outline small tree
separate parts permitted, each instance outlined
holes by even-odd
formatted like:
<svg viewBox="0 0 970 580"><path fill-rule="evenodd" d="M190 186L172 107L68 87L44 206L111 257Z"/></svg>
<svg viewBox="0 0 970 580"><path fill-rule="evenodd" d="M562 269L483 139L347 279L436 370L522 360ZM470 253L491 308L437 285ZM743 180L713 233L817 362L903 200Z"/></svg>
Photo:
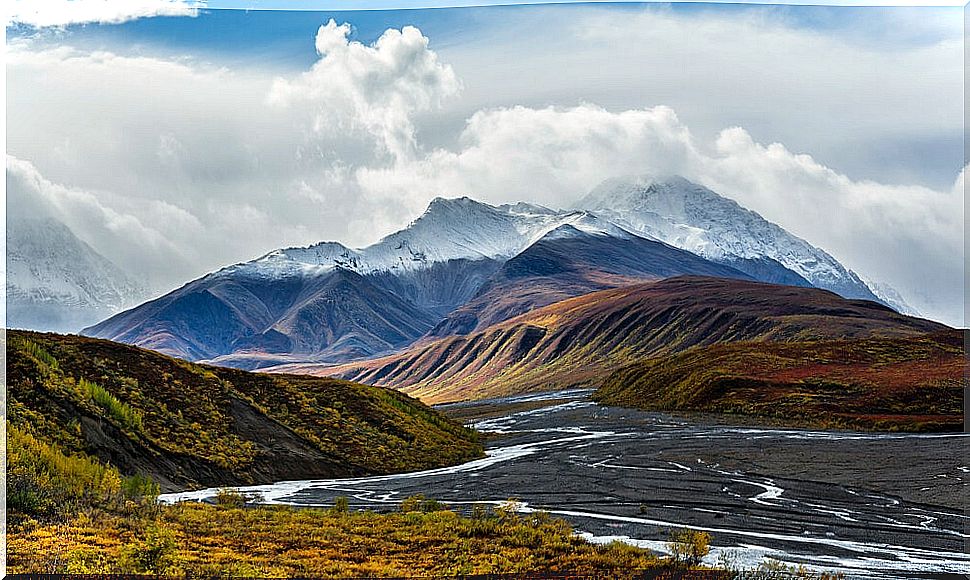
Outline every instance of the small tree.
<svg viewBox="0 0 970 580"><path fill-rule="evenodd" d="M345 496L338 496L334 498L334 504L331 509L332 513L347 513L349 510L349 499Z"/></svg>
<svg viewBox="0 0 970 580"><path fill-rule="evenodd" d="M684 528L685 529L675 530L670 533L670 538L668 545L673 559L684 564L689 567L699 565L703 557L709 553L711 536L705 532Z"/></svg>
<svg viewBox="0 0 970 580"><path fill-rule="evenodd" d="M505 501L495 508L495 512L500 522L505 523L519 523L519 512L525 505L522 501L517 498L513 497Z"/></svg>

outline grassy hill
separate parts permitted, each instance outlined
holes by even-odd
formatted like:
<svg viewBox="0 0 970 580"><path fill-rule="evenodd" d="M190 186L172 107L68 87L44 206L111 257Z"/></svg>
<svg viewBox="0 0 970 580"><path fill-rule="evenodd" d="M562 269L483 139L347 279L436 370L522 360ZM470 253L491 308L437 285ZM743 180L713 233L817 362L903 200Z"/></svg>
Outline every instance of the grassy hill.
<svg viewBox="0 0 970 580"><path fill-rule="evenodd" d="M621 577L648 568L680 569L645 550L621 544L594 545L576 536L568 523L537 513L519 517L512 508L477 506L471 516L463 516L438 502L417 497L404 501L398 513L349 512L346 497L331 509L298 509L276 506L246 507L244 497L227 490L217 495L216 504L158 505L159 481L165 486L218 485L295 477L379 473L447 465L483 455L475 434L402 393L333 379L266 375L195 365L147 351L102 340L10 330L8 340L7 505L8 509L7 564L11 573L163 574L173 577L358 577L484 573L563 572Z"/></svg>
<svg viewBox="0 0 970 580"><path fill-rule="evenodd" d="M944 325L899 314L884 306L866 301L845 299L824 290L709 277L684 276L596 292L561 301L470 334L420 342L396 355L329 368L310 365L289 365L280 370L339 376L355 381L399 388L430 403L489 397L597 383L617 368L646 358L724 342L786 342L874 336L915 336L948 329Z"/></svg>
<svg viewBox="0 0 970 580"><path fill-rule="evenodd" d="M821 427L849 427L915 431L957 431L963 428L963 377L965 363L962 331L955 330L914 337L891 337L783 343L735 343L701 347L632 364L613 372L593 396L599 403L662 411L696 411L737 414L779 419L786 422Z"/></svg>
<svg viewBox="0 0 970 580"><path fill-rule="evenodd" d="M68 454L83 452L115 467L125 476L137 474L153 478L165 490L196 486L233 485L315 477L335 477L425 469L459 463L483 455L476 434L415 400L396 391L327 378L262 374L193 364L134 347L97 339L17 331L8 331L8 422L14 430L58 447Z"/></svg>

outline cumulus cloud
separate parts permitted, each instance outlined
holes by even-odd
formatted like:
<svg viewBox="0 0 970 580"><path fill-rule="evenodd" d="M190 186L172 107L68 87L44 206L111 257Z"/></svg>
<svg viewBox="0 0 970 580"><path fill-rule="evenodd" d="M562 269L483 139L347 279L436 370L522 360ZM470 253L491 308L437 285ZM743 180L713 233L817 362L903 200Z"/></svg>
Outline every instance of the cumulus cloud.
<svg viewBox="0 0 970 580"><path fill-rule="evenodd" d="M438 149L413 162L382 168L362 168L358 173L359 182L369 191L422 191L478 196L497 202L510 202L524 199L552 206L560 206L584 193L608 177L636 172L684 173L694 154L689 130L678 120L676 113L668 107L610 112L596 105L585 104L567 108L548 107L540 109L517 107L479 111L470 118L460 136L457 150Z"/></svg>
<svg viewBox="0 0 970 580"><path fill-rule="evenodd" d="M204 1L190 0L7 0L7 26L20 24L34 28L61 27L78 24L96 23L103 24L115 24L135 19L158 16L195 16L199 8L205 5Z"/></svg>
<svg viewBox="0 0 970 580"><path fill-rule="evenodd" d="M288 79L194 63L61 47L37 49L24 42L8 47L8 110L8 147L19 159L28 160L43 179L89 193L121 215L133 215L162 229L182 253L151 271L160 285L173 285L231 262L251 258L273 248L331 238L359 245L408 221L413 205L394 192L384 196L362 192L354 176L359 167L401 162L419 153L412 118L415 113L432 110L460 88L452 69L439 63L426 38L415 28L387 31L370 47L349 39L350 26L328 23L317 34L321 61L306 73ZM85 238L97 248L115 243L107 232L99 239ZM144 270L147 262L121 257L118 264ZM178 212L156 214L151 204L162 203Z"/></svg>
<svg viewBox="0 0 970 580"><path fill-rule="evenodd" d="M891 9L872 7L857 10L817 7L713 7L684 10L658 5L620 7L589 5L581 7L538 7L520 10L484 34L443 53L464 81L463 102L468 104L459 122L479 109L516 104L539 108L550 105L573 106L582 100L616 111L663 105L671 106L696 135L711 139L726 126L740 125L761 141L780 141L795 151L810 151L815 158L845 174L884 181L929 183L936 187L947 186L962 163L963 14L960 9Z"/></svg>
<svg viewBox="0 0 970 580"><path fill-rule="evenodd" d="M414 218L434 196L468 195L493 203L523 200L566 207L604 179L624 174L677 173L714 188L830 252L866 278L890 283L925 314L954 323L962 322L963 199L961 182L944 188L894 184L892 180L856 178L790 146L756 138L750 128L734 127L697 130L677 106L607 106L593 102L509 106L490 104L470 110L456 130L429 136L427 117L453 115L481 99L480 76L459 76L431 47L430 40L414 27L388 30L370 45L355 41L351 26L331 21L319 28L315 44L320 59L307 71L284 78L246 69L231 70L195 63L62 48L48 49L13 46L8 57L8 148L15 156L6 163L12 205L58 215L83 238L122 267L153 276L160 291L229 263L254 257L276 247L334 239L352 245L367 244ZM515 58L489 69L515 78L498 97L515 104L517 82L543 86L545 76L523 80ZM591 22L585 37L599 43L598 22ZM552 88L573 95L582 92L552 82ZM577 68L578 78L596 69ZM641 93L658 100L645 85Z"/></svg>
<svg viewBox="0 0 970 580"><path fill-rule="evenodd" d="M268 99L274 104L308 108L312 113L312 129L321 137L335 139L355 134L361 129L374 138L379 151L399 160L413 157L417 148L413 118L415 114L440 106L442 100L457 93L461 86L452 68L439 62L436 53L428 48L429 39L413 26L386 30L372 46L350 40L351 26L346 23L339 25L332 19L318 29L315 45L320 58L309 71L294 79L277 78Z"/></svg>

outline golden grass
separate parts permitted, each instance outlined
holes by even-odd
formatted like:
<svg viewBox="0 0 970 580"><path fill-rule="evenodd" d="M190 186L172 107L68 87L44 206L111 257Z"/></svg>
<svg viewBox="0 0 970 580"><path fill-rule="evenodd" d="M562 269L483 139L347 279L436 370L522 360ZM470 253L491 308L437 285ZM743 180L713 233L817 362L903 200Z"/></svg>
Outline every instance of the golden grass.
<svg viewBox="0 0 970 580"><path fill-rule="evenodd" d="M386 514L280 507L239 508L187 503L161 508L156 516L131 517L100 511L79 514L62 523L40 523L30 520L12 529L8 537L8 569L15 573L40 572L206 574L271 577L313 576L320 577L427 575L436 576L482 573L559 572L594 574L624 574L664 564L647 551L623 544L593 545L574 535L568 523L539 514L517 516L504 510L480 511L468 518L448 510L398 512Z"/></svg>

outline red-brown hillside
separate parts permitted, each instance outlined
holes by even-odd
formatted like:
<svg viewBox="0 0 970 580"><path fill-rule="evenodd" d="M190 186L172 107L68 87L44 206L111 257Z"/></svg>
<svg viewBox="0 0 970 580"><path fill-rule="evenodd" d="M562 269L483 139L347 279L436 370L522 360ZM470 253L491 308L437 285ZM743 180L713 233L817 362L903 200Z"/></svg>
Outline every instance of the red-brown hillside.
<svg viewBox="0 0 970 580"><path fill-rule="evenodd" d="M603 403L651 410L702 411L778 418L812 425L914 430L962 430L963 376L965 365L962 331L952 330L915 337L887 337L792 343L739 343L714 345L650 359L617 370L606 379L593 398Z"/></svg>
<svg viewBox="0 0 970 580"><path fill-rule="evenodd" d="M395 387L431 403L544 390L599 381L616 368L649 357L722 342L765 341L784 342L871 336L914 336L948 329L943 325L899 314L873 302L844 299L828 291L738 280L687 276L607 290L565 300L469 334L421 343L393 356L339 366L288 365L274 370L338 376L372 384Z"/></svg>

